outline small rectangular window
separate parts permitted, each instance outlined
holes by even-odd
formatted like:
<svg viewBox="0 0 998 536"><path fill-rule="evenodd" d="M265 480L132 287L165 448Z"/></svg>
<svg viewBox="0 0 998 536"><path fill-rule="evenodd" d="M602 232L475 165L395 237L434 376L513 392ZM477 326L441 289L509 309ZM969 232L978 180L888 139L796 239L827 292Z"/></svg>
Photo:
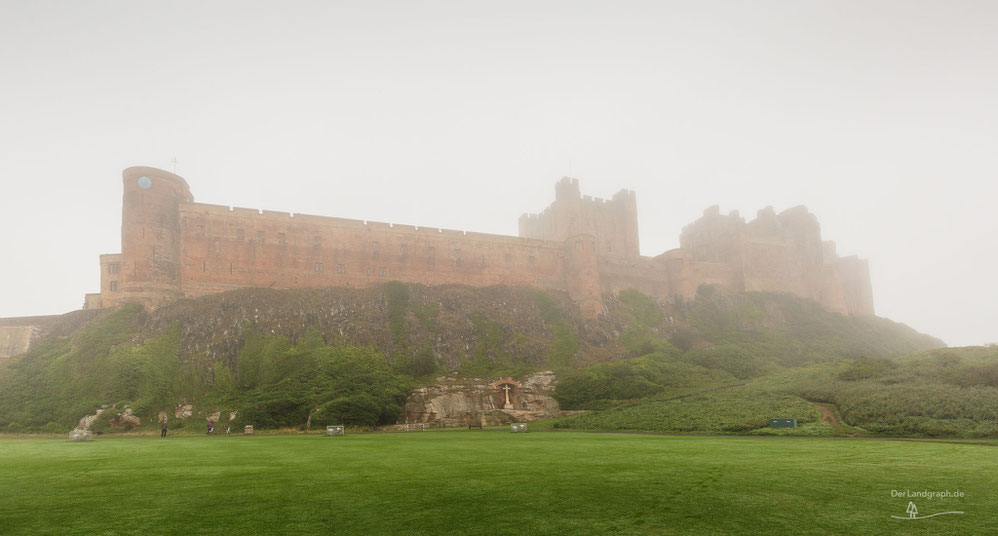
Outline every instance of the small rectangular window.
<svg viewBox="0 0 998 536"><path fill-rule="evenodd" d="M110 274L116 274L120 273L120 263L112 263L108 265L108 269Z"/></svg>
<svg viewBox="0 0 998 536"><path fill-rule="evenodd" d="M118 290L118 282L116 281L111 281L109 285L109 290L113 292Z"/></svg>
<svg viewBox="0 0 998 536"><path fill-rule="evenodd" d="M372 245L372 258L374 259L378 259L380 255L380 244L377 242L373 242Z"/></svg>
<svg viewBox="0 0 998 536"><path fill-rule="evenodd" d="M535 265L535 256L531 255L530 257L529 255L529 264L533 265L534 263Z"/></svg>
<svg viewBox="0 0 998 536"><path fill-rule="evenodd" d="M407 255L407 245L403 243L400 247L400 257L405 258Z"/></svg>
<svg viewBox="0 0 998 536"><path fill-rule="evenodd" d="M282 232L278 234L278 241L279 245L286 245L286 233Z"/></svg>
<svg viewBox="0 0 998 536"><path fill-rule="evenodd" d="M321 273L323 270L323 264L321 263L315 263L315 271L319 273Z"/></svg>
<svg viewBox="0 0 998 536"><path fill-rule="evenodd" d="M457 268L461 266L461 250L459 249L455 249L454 252L454 264Z"/></svg>
<svg viewBox="0 0 998 536"><path fill-rule="evenodd" d="M371 276L371 269L372 268L368 267L366 269L366 276L369 277Z"/></svg>
<svg viewBox="0 0 998 536"><path fill-rule="evenodd" d="M388 274L388 269L385 267L380 267L379 270L379 276L382 277L386 277Z"/></svg>
<svg viewBox="0 0 998 536"><path fill-rule="evenodd" d="M313 247L317 247L315 248L321 247L322 243L321 235L320 237L319 235L313 237Z"/></svg>
<svg viewBox="0 0 998 536"><path fill-rule="evenodd" d="M236 231L236 236L237 240L241 241L244 240L244 229L240 228L239 227Z"/></svg>
<svg viewBox="0 0 998 536"><path fill-rule="evenodd" d="M343 264L338 264L337 267L337 273L345 273L345 265Z"/></svg>
<svg viewBox="0 0 998 536"><path fill-rule="evenodd" d="M206 261L203 261L202 266L202 271L205 272L206 272Z"/></svg>
<svg viewBox="0 0 998 536"><path fill-rule="evenodd" d="M265 243L265 232L263 231L258 231L257 234L257 242L261 244Z"/></svg>

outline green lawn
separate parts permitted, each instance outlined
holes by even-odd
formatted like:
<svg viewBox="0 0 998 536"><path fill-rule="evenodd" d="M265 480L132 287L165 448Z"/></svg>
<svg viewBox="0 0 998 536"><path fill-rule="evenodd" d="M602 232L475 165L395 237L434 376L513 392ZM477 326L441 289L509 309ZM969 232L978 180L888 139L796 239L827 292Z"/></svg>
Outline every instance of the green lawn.
<svg viewBox="0 0 998 536"><path fill-rule="evenodd" d="M998 448L979 444L896 441L865 441L807 438L722 438L559 432L523 433L454 431L342 436L174 437L102 438L86 443L44 439L0 439L0 534L358 534L372 536L388 534L987 534L998 532ZM965 492L963 499L912 499L921 515L958 509L966 514L898 521L890 515L904 516L909 499L890 496L893 489Z"/></svg>

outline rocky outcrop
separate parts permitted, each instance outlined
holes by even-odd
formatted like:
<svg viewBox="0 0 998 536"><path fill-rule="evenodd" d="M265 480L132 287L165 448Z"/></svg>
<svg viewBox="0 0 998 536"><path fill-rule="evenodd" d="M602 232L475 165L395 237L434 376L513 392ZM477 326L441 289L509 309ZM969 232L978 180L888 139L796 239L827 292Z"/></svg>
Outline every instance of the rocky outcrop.
<svg viewBox="0 0 998 536"><path fill-rule="evenodd" d="M125 430L135 428L141 425L141 421L139 417L134 415L131 408L127 407L113 419L109 423L110 427L114 429Z"/></svg>
<svg viewBox="0 0 998 536"><path fill-rule="evenodd" d="M543 371L526 376L520 381L510 378L488 380L480 378L463 378L454 373L436 378L433 385L415 389L408 398L405 407L405 423L431 423L437 426L497 425L515 422L528 422L562 415L558 403L552 396L557 379L552 371ZM507 404L507 393L503 386L510 386Z"/></svg>
<svg viewBox="0 0 998 536"><path fill-rule="evenodd" d="M175 418L180 419L185 419L191 417L193 413L193 404L179 404L175 407L174 414Z"/></svg>
<svg viewBox="0 0 998 536"><path fill-rule="evenodd" d="M81 418L76 428L78 430L89 430L93 424L106 409L107 408L97 408L94 415L88 415Z"/></svg>
<svg viewBox="0 0 998 536"><path fill-rule="evenodd" d="M100 408L96 409L94 414L85 416L80 419L75 430L82 431L88 431L100 418L103 413L108 412L107 417L114 416L105 422L110 428L120 430L129 430L137 427L141 425L141 420L138 416L134 415L132 409L126 406L121 412L115 413L116 409L114 406L109 406L105 405ZM100 426L98 430L103 429Z"/></svg>

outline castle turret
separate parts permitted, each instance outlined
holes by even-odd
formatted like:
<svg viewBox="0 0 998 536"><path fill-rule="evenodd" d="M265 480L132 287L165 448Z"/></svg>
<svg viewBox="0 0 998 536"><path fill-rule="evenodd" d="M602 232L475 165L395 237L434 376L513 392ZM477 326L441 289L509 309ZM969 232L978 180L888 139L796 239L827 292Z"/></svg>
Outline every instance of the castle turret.
<svg viewBox="0 0 998 536"><path fill-rule="evenodd" d="M133 302L141 303L149 309L182 297L180 271L180 235L179 204L193 200L185 179L171 173L151 167L132 167L123 171L123 189L121 270L119 292L114 304Z"/></svg>
<svg viewBox="0 0 998 536"><path fill-rule="evenodd" d="M523 214L519 220L519 236L554 241L563 241L578 234L590 234L596 239L596 255L613 258L632 260L639 258L636 198L634 191L621 190L609 200L580 195L579 179L564 177L555 186L555 201L540 214Z"/></svg>
<svg viewBox="0 0 998 536"><path fill-rule="evenodd" d="M566 177L563 177L555 186L555 201L578 201L581 197L580 187L578 179Z"/></svg>

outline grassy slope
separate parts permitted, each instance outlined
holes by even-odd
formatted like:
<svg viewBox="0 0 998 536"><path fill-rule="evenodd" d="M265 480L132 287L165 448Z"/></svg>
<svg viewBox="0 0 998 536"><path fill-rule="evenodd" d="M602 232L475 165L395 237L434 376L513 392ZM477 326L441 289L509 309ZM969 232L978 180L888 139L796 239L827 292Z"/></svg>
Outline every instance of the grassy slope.
<svg viewBox="0 0 998 536"><path fill-rule="evenodd" d="M58 440L0 440L0 531L5 534L449 534L958 534L983 534L998 531L993 483L998 474L994 447L966 444L779 438L712 438L564 433L431 432L383 435L180 438L123 438L74 443ZM892 489L964 491L964 499L914 499L921 514L958 509L967 513L914 521L890 519L904 514L908 499L890 497Z"/></svg>
<svg viewBox="0 0 998 536"><path fill-rule="evenodd" d="M998 348L969 347L943 349L890 359L862 359L775 369L761 376L720 385L710 382L690 382L681 389L665 389L657 395L616 402L616 407L560 421L558 428L596 430L633 430L726 433L773 433L767 426L768 418L795 417L802 426L797 430L783 433L803 435L836 435L857 433L871 435L919 437L998 437ZM833 406L844 424L860 429L835 428L822 422L814 403ZM649 359L634 360L647 368Z"/></svg>

